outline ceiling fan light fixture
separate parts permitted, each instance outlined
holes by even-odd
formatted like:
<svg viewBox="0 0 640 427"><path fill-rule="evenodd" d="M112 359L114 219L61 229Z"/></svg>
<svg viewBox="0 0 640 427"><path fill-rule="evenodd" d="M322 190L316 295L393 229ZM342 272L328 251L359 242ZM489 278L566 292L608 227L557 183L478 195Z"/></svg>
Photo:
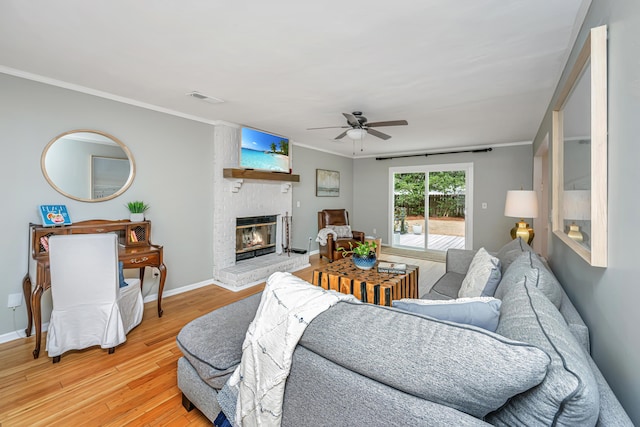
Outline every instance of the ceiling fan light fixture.
<svg viewBox="0 0 640 427"><path fill-rule="evenodd" d="M365 129L359 128L355 128L351 129L346 132L348 137L353 140L355 141L364 139L365 135L366 136L367 132Z"/></svg>

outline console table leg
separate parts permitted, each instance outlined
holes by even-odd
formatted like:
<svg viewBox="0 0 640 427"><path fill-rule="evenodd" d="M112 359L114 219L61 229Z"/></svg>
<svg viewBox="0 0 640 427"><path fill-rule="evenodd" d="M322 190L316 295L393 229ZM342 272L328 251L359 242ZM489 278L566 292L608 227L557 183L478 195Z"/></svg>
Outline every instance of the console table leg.
<svg viewBox="0 0 640 427"><path fill-rule="evenodd" d="M35 349L33 351L33 356L36 360L39 356L41 345L42 328L41 313L41 298L43 291L43 286L37 285L31 297L31 301L35 325L36 337Z"/></svg>
<svg viewBox="0 0 640 427"><path fill-rule="evenodd" d="M162 296L165 283L166 275L166 267L164 263L159 266L160 276L160 281L159 283L157 303L158 317L162 317L163 313L162 304Z"/></svg>
<svg viewBox="0 0 640 427"><path fill-rule="evenodd" d="M31 289L32 285L28 272L24 278L22 284L23 288L23 292L26 308L28 320L27 326L25 330L25 333L27 337L31 336L33 324L33 319L31 299Z"/></svg>

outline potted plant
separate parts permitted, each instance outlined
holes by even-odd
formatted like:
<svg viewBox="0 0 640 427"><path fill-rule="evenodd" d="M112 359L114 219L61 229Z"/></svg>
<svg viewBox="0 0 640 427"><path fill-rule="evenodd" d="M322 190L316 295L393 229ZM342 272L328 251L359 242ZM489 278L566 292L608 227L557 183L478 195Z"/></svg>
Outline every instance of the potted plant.
<svg viewBox="0 0 640 427"><path fill-rule="evenodd" d="M130 222L139 222L145 220L144 212L148 210L150 206L141 201L134 201L130 202L126 205L130 212Z"/></svg>
<svg viewBox="0 0 640 427"><path fill-rule="evenodd" d="M375 241L367 241L363 242L357 242L355 247L349 241L350 250L346 250L345 248L341 247L336 250L341 251L345 257L350 254L352 255L352 260L355 266L361 269L366 270L373 268L377 260L376 254L375 250L377 246Z"/></svg>

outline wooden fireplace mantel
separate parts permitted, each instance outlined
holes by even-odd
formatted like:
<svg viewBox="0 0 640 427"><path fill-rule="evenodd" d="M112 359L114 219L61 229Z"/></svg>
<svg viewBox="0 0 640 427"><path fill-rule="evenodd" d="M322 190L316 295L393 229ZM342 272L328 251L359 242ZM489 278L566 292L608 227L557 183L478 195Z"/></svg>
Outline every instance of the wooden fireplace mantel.
<svg viewBox="0 0 640 427"><path fill-rule="evenodd" d="M300 182L300 176L292 174L276 172L271 172L267 171L246 169L234 168L223 168L223 178L249 179L268 180L277 181Z"/></svg>

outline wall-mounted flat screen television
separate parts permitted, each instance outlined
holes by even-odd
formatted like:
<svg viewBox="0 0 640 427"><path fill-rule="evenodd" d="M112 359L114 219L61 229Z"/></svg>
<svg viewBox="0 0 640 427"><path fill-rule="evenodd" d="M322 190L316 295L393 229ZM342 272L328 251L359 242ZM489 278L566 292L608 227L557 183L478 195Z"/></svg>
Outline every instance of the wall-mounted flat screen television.
<svg viewBox="0 0 640 427"><path fill-rule="evenodd" d="M240 168L263 170L288 173L290 172L289 142L288 138L245 127L241 128L241 141Z"/></svg>

